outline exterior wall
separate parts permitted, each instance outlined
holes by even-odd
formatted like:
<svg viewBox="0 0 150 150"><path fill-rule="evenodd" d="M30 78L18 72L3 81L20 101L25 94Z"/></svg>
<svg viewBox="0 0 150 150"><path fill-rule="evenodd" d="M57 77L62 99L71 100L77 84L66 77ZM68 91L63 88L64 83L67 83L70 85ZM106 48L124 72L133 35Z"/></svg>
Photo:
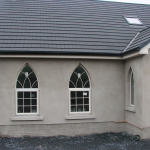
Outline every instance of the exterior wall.
<svg viewBox="0 0 150 150"><path fill-rule="evenodd" d="M124 65L124 61L110 60L84 60L76 59L78 60L60 59L0 59L0 77L0 103L1 107L0 112L0 126L7 125L5 126L14 125L29 125L33 124L40 125L61 124L80 123L84 123L88 122L91 123L95 123L124 120ZM39 101L40 113L39 115L44 117L44 120L40 121L12 121L10 117L15 117L16 107L16 96L15 85L17 77L19 72L26 63L28 63L32 67L36 74L38 79L39 85ZM66 120L65 117L69 115L69 80L72 73L80 62L86 69L89 74L91 82L91 108L92 112L88 115L95 115L95 119Z"/></svg>
<svg viewBox="0 0 150 150"><path fill-rule="evenodd" d="M136 125L132 125L130 124L126 123L124 124L125 128L124 130L129 133L133 135L141 135L139 136L143 139L149 139L150 137L150 128L148 127L149 128L145 127L147 128L141 128L134 126Z"/></svg>
<svg viewBox="0 0 150 150"><path fill-rule="evenodd" d="M143 83L143 58L141 55L140 57L136 57L131 59L126 60L125 63L125 105L126 109L128 107L131 111L125 110L125 120L130 124L131 124L136 127L143 128L143 92L144 88ZM135 104L134 106L130 106L130 85L129 74L130 66L133 72L134 78L135 89L134 87L134 98ZM136 112L135 112L131 110L135 109Z"/></svg>
<svg viewBox="0 0 150 150"><path fill-rule="evenodd" d="M101 123L92 123L88 122L90 123L81 123L75 124L77 123L69 124L71 123L65 124L61 124L50 125L46 124L42 125L21 125L10 125L0 126L0 136L10 136L14 137L27 136L52 136L63 135L70 136L81 135L97 133L112 132L118 132L124 131L124 123L105 122Z"/></svg>
<svg viewBox="0 0 150 150"><path fill-rule="evenodd" d="M135 126L136 125L130 125L132 124L125 123L124 127L125 125L125 131L129 133L129 134L136 135L140 135L141 138L145 138L145 136L143 131L144 130L140 128Z"/></svg>
<svg viewBox="0 0 150 150"><path fill-rule="evenodd" d="M125 125L125 131L129 132L128 133L136 135L139 134L143 139L150 138L150 121L149 117L150 111L150 91L149 93L150 87L150 54L146 55L126 60L125 63L125 107L130 107L130 111L126 110L125 111L125 119L127 122ZM131 67L132 70L134 75L135 89L135 106L133 107L130 106L130 99L129 82L128 75L130 67ZM136 112L132 111L134 107L135 111Z"/></svg>
<svg viewBox="0 0 150 150"><path fill-rule="evenodd" d="M143 112L143 124L144 128L149 128L150 131L150 116L149 118L150 114L150 54L147 55L146 54L143 58L143 70L144 86L144 98L143 109L144 107ZM150 133L149 136L150 138ZM150 51L148 52L150 53ZM148 132L148 129L147 130Z"/></svg>

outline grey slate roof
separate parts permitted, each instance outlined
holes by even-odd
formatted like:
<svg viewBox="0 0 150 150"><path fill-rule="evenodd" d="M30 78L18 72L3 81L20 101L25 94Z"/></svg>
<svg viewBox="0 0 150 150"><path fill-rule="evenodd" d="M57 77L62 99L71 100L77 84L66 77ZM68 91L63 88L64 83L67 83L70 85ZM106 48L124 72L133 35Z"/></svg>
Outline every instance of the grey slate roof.
<svg viewBox="0 0 150 150"><path fill-rule="evenodd" d="M137 33L150 26L150 5L133 4L112 2L101 1L95 0L0 0L0 53L43 53L74 54L110 54L117 55L121 54L126 47L134 37ZM136 25L129 25L124 18L123 15L135 15L143 22L144 26ZM128 50L132 50L132 46ZM149 38L148 35L145 37Z"/></svg>
<svg viewBox="0 0 150 150"><path fill-rule="evenodd" d="M149 27L145 29L141 31L140 31L130 44L129 47L123 52L126 52L136 49L140 50L142 48L150 42L150 27Z"/></svg>

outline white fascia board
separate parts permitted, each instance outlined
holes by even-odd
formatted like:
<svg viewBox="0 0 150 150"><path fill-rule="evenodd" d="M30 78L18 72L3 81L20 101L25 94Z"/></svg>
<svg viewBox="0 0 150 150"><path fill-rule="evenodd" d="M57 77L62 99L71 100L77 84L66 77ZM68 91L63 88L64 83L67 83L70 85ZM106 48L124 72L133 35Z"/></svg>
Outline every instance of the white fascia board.
<svg viewBox="0 0 150 150"><path fill-rule="evenodd" d="M138 55L142 55L144 54L139 52L141 51L137 52L136 52L132 54L127 55L122 57L123 56L77 56L61 55L0 55L0 58L30 58L34 59L32 58L41 59L89 59L104 60L102 59L107 60L122 60L127 59L138 56Z"/></svg>
<svg viewBox="0 0 150 150"><path fill-rule="evenodd" d="M48 58L63 59L110 59L119 60L117 59L121 60L123 58L120 56L85 56L71 55L0 55L0 58Z"/></svg>
<svg viewBox="0 0 150 150"><path fill-rule="evenodd" d="M141 52L134 52L136 53L129 54L125 56L122 57L123 61L124 60L135 57L140 55L144 55L139 53Z"/></svg>

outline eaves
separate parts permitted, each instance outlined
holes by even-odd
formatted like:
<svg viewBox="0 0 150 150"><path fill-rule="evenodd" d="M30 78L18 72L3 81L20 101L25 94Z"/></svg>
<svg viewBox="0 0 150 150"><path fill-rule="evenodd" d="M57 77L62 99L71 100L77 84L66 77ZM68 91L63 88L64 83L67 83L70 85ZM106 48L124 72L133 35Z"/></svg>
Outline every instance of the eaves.
<svg viewBox="0 0 150 150"><path fill-rule="evenodd" d="M147 43L147 45L143 45L142 47L139 47L129 52L123 53L119 55L110 54L104 55L106 54L97 55L91 54L93 55L88 55L84 54L80 55L74 54L26 54L28 53L20 54L9 54L11 53L7 54L3 53L4 54L0 54L0 58L33 58L46 59L50 58L48 59L98 59L96 60L100 59L115 60L124 60L139 56L147 54L149 54L149 51L148 51L150 48L150 43Z"/></svg>

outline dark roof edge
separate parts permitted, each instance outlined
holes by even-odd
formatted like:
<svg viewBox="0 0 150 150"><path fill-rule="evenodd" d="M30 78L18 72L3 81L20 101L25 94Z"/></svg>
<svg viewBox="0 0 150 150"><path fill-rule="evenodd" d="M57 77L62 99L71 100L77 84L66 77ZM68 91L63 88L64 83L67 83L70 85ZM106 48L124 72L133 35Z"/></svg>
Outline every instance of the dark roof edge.
<svg viewBox="0 0 150 150"><path fill-rule="evenodd" d="M139 45L139 50L140 50L144 47L149 43L150 43L150 39L145 42L140 46Z"/></svg>
<svg viewBox="0 0 150 150"><path fill-rule="evenodd" d="M28 55L26 54L31 55L29 54L33 55L31 54L38 55L43 55L47 54L52 55L74 55L72 54L77 55L84 56L82 55L93 56L121 56L120 53L116 53L102 52L93 52L95 53L91 52L64 52L58 51L60 52L52 51L48 52L50 51L20 51L22 52L18 51L6 51L8 52L4 51L0 51L0 55L7 55L5 54L14 55L22 55L20 54L24 55Z"/></svg>
<svg viewBox="0 0 150 150"><path fill-rule="evenodd" d="M130 55L130 54L140 51L140 49L138 48L134 48L134 49L127 51L123 53L122 52L122 56Z"/></svg>

